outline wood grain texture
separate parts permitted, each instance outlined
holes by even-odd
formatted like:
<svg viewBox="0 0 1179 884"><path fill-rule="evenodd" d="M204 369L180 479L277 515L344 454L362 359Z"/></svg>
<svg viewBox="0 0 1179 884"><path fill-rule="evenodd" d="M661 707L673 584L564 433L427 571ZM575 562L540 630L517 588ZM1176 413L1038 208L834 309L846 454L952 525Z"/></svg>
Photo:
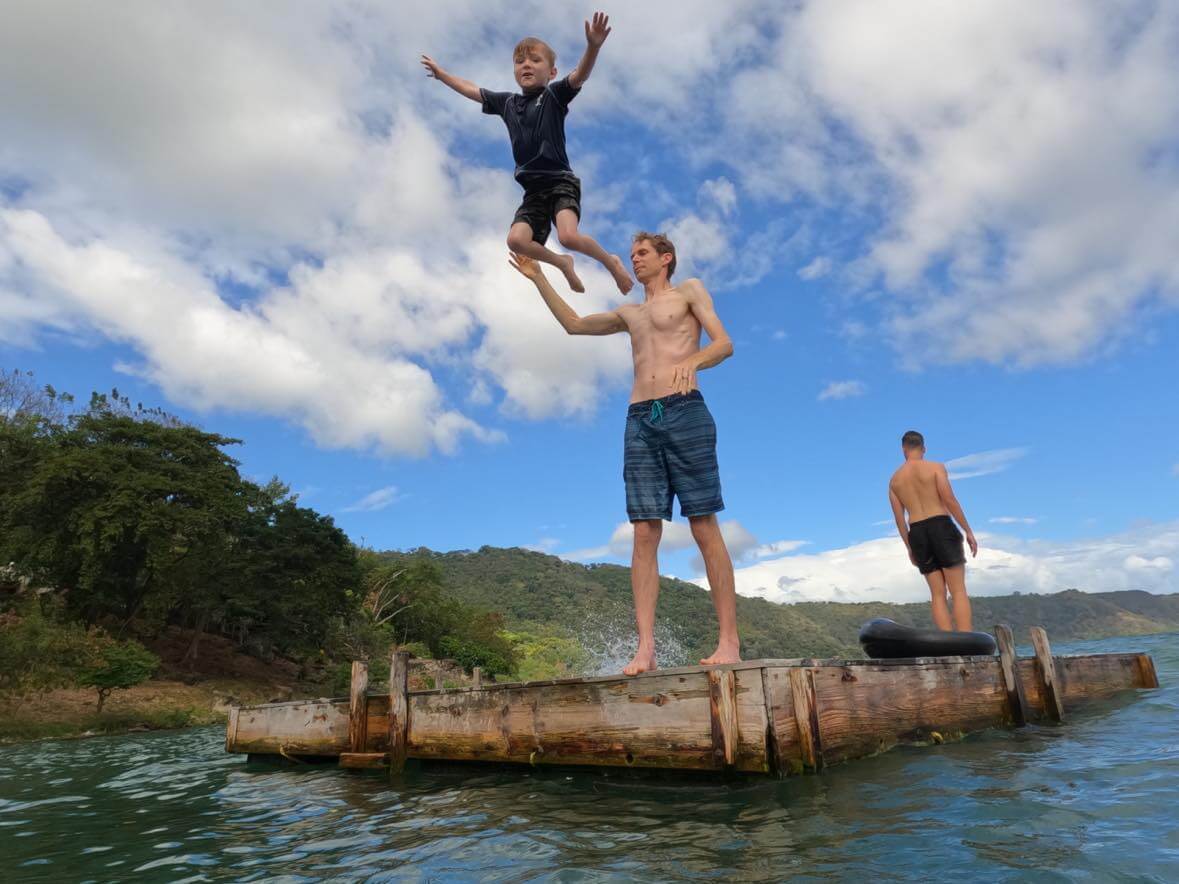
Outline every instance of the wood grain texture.
<svg viewBox="0 0 1179 884"><path fill-rule="evenodd" d="M340 754L338 762L340 767L355 769L380 769L386 767L389 763L389 757L387 753L379 752L348 752Z"/></svg>
<svg viewBox="0 0 1179 884"><path fill-rule="evenodd" d="M353 661L351 669L349 707L349 745L351 753L361 753L365 751L368 731L368 719L367 696L369 680L369 668L367 662Z"/></svg>
<svg viewBox="0 0 1179 884"><path fill-rule="evenodd" d="M1022 682L1019 676L1017 658L1012 630L1006 624L999 624L994 627L994 633L999 651L1001 672L1008 702L1008 707L1012 722L1017 727L1023 727L1027 721L1027 709Z"/></svg>
<svg viewBox="0 0 1179 884"><path fill-rule="evenodd" d="M410 709L408 699L408 682L409 654L404 651L397 651L392 656L390 670L387 723L387 750L389 757L390 772L395 773L402 771L407 755L407 750Z"/></svg>
<svg viewBox="0 0 1179 884"><path fill-rule="evenodd" d="M1064 705L1057 672L1046 630L1042 627L1031 627L1030 632L1036 658L1037 668L1040 677L1044 714L1051 721L1059 722L1064 720Z"/></svg>
<svg viewBox="0 0 1179 884"><path fill-rule="evenodd" d="M736 761L739 730L735 673L731 670L715 670L707 673L709 683L711 728L714 755L718 764L724 766L733 766Z"/></svg>
<svg viewBox="0 0 1179 884"><path fill-rule="evenodd" d="M816 693L814 671L808 668L792 668L788 671L802 764L807 768L817 771L824 767L824 746Z"/></svg>

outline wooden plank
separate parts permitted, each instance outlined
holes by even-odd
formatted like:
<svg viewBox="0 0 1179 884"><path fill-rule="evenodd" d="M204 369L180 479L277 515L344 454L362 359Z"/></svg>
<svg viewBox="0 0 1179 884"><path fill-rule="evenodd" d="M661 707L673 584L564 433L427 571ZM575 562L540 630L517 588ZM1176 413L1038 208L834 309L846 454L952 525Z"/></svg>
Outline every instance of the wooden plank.
<svg viewBox="0 0 1179 884"><path fill-rule="evenodd" d="M1030 631L1042 688L1045 713L1049 719L1058 722L1062 721L1064 717L1063 698L1059 689L1059 681L1046 630L1041 627L1032 627Z"/></svg>
<svg viewBox="0 0 1179 884"><path fill-rule="evenodd" d="M332 756L348 750L348 708L345 701L304 701L239 708L233 752L265 754L319 755Z"/></svg>
<svg viewBox="0 0 1179 884"><path fill-rule="evenodd" d="M391 773L398 773L403 769L407 755L407 737L409 725L409 707L407 694L409 654L404 651L397 651L392 656L390 668L389 699L387 731L388 737L387 741L390 769Z"/></svg>
<svg viewBox="0 0 1179 884"><path fill-rule="evenodd" d="M887 751L898 744L931 742L1002 724L1006 719L1006 693L998 660L992 656L984 663L929 663L900 670L872 663L815 669L813 676L822 738L823 761L828 764Z"/></svg>
<svg viewBox="0 0 1179 884"><path fill-rule="evenodd" d="M474 667L472 671L472 687L477 690L483 689L483 671L481 667Z"/></svg>
<svg viewBox="0 0 1179 884"><path fill-rule="evenodd" d="M1022 683L1018 673L1017 658L1013 636L1011 628L1004 624L994 625L994 633L999 651L1001 671L1006 692L1009 710L1012 722L1016 727L1024 727L1027 721L1026 706Z"/></svg>
<svg viewBox="0 0 1179 884"><path fill-rule="evenodd" d="M369 668L367 662L353 661L351 669L349 709L349 745L351 753L364 753L367 741L368 719L367 696L369 680Z"/></svg>
<svg viewBox="0 0 1179 884"><path fill-rule="evenodd" d="M445 758L543 764L575 764L696 769L720 769L724 765L713 754L709 680L705 670L693 674L642 679L618 679L604 683L563 683L476 692L449 692L445 694L415 694L411 698L410 754L414 757ZM758 677L746 682L739 678L736 684L738 717L748 712L757 726L747 735L743 722L738 729L734 769L765 770L764 705Z"/></svg>
<svg viewBox="0 0 1179 884"><path fill-rule="evenodd" d="M739 731L735 673L731 670L712 670L707 673L709 683L710 719L714 755L720 765L730 767L735 765Z"/></svg>
<svg viewBox="0 0 1179 884"><path fill-rule="evenodd" d="M821 770L824 765L823 742L821 732L815 690L814 673L811 669L793 668L788 671L800 748L804 766L815 771Z"/></svg>
<svg viewBox="0 0 1179 884"><path fill-rule="evenodd" d="M346 752L339 755L339 766L352 769L377 769L386 767L389 762L388 754L383 752Z"/></svg>

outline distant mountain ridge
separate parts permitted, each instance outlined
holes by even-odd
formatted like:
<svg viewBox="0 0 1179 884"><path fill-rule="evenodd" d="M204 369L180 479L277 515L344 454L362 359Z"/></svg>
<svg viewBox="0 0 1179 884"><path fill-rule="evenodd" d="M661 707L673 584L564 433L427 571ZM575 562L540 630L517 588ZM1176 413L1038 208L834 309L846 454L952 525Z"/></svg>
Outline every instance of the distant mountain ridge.
<svg viewBox="0 0 1179 884"><path fill-rule="evenodd" d="M542 624L576 636L608 629L629 631L632 615L629 567L608 564L583 565L525 549L484 547L476 551L435 552L427 549L381 554L392 561L420 555L430 558L440 569L447 591L466 603L502 613L510 625ZM1018 641L1026 641L1028 626L1043 625L1055 641L1179 631L1179 594L1156 595L1142 591L1088 593L1070 589L1055 594L972 597L975 628L986 630L999 621L1013 626ZM875 617L887 617L907 625L930 626L929 604L855 603L816 602L781 604L738 596L738 618L745 658L859 655L857 636L861 623ZM709 595L696 585L671 578L662 578L657 617L666 635L673 635L685 662L710 653L715 641L715 619Z"/></svg>

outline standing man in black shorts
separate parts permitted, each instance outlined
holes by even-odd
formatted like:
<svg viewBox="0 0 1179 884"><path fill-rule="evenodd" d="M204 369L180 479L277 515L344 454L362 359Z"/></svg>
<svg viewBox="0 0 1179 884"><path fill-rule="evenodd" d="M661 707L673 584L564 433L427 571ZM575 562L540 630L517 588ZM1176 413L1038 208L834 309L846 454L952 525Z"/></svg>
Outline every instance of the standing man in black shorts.
<svg viewBox="0 0 1179 884"><path fill-rule="evenodd" d="M656 668L654 624L659 582L657 554L664 520L671 521L673 498L677 497L703 558L719 626L716 652L700 661L704 665L734 663L740 661L740 640L737 632L734 569L715 514L724 508L716 456L716 427L697 385L697 371L715 366L733 354L733 345L714 309L710 295L697 278L671 285L676 263L675 247L663 234L635 233L631 255L633 272L646 291L644 303L622 305L612 311L581 317L556 293L535 261L514 253L511 264L535 284L545 303L568 334L603 335L625 332L630 335L634 367L634 380L625 430L624 469L628 515L634 530L631 576L639 647L623 674L633 675ZM711 343L701 348L701 331L707 333Z"/></svg>
<svg viewBox="0 0 1179 884"><path fill-rule="evenodd" d="M910 560L925 578L930 588L933 621L940 630L972 631L972 614L965 583L965 558L962 534L951 519L951 514L964 531L972 556L977 556L978 544L960 505L955 496L944 464L924 460L925 448L923 435L911 429L902 436L902 446L905 462L893 475L889 484L889 497L899 534L908 551ZM953 624L947 604L947 591L952 600Z"/></svg>

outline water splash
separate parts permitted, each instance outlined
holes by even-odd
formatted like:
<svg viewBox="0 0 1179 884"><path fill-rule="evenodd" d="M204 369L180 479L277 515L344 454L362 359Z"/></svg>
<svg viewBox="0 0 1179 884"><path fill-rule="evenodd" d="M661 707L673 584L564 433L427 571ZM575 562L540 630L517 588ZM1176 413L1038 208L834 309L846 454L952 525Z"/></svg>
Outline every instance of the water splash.
<svg viewBox="0 0 1179 884"><path fill-rule="evenodd" d="M594 613L573 630L573 634L590 657L585 675L592 676L618 674L631 659L635 651L637 642L632 609L627 605L615 604ZM696 661L689 659L689 653L674 627L667 623L656 621L655 631L657 664L661 667L682 666Z"/></svg>

